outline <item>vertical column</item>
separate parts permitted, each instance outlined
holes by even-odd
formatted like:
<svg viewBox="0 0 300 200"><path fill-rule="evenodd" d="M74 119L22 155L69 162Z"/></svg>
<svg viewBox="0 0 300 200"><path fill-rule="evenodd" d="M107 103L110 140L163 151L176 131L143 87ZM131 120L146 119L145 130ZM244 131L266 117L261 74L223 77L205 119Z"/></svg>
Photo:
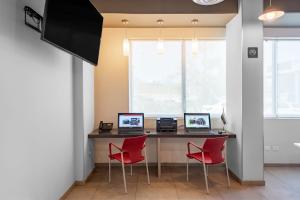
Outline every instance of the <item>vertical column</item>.
<svg viewBox="0 0 300 200"><path fill-rule="evenodd" d="M88 176L94 168L94 146L93 141L88 139L88 134L92 132L94 127L94 67L80 59L73 57L73 81L74 117L74 142L75 162L74 160L75 168L75 179L78 181L85 181Z"/></svg>
<svg viewBox="0 0 300 200"><path fill-rule="evenodd" d="M83 63L81 59L74 57L73 58L73 106L74 114L73 112L74 140L74 165L75 171L74 173L76 182L77 181L83 181L84 179L84 158L83 154L84 148L83 144L84 136L83 131L84 133L83 114Z"/></svg>
<svg viewBox="0 0 300 200"><path fill-rule="evenodd" d="M243 168L243 181L256 181L264 183L264 152L263 119L263 25L261 21L259 21L257 17L263 12L263 0L242 0L242 79L242 118L243 152L242 156ZM258 51L257 58L249 58L248 53L248 48L257 47Z"/></svg>
<svg viewBox="0 0 300 200"><path fill-rule="evenodd" d="M263 120L263 24L257 19L263 10L263 0L239 0L239 14L227 24L226 28L227 50L227 90L226 94L227 98L228 129L237 134L237 139L228 141L228 164L231 171L243 182L251 182L257 184L264 184L264 179L263 175L264 169L264 162ZM248 57L248 48L258 48L258 53L257 57L253 58Z"/></svg>

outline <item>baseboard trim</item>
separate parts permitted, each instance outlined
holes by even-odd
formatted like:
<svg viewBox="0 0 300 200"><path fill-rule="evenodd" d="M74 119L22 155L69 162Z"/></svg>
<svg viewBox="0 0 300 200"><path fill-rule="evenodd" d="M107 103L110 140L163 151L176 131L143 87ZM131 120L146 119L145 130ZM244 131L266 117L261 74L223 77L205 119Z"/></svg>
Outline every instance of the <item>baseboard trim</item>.
<svg viewBox="0 0 300 200"><path fill-rule="evenodd" d="M229 169L228 172L229 170L229 175L236 181L241 184L242 182L242 180L233 172Z"/></svg>
<svg viewBox="0 0 300 200"><path fill-rule="evenodd" d="M90 179L96 168L96 165L90 173L85 180L81 181L75 181L75 185L77 186L81 186L86 184L86 182Z"/></svg>
<svg viewBox="0 0 300 200"><path fill-rule="evenodd" d="M253 180L249 181L242 181L241 185L250 186L265 186L266 184L265 185L265 180Z"/></svg>
<svg viewBox="0 0 300 200"><path fill-rule="evenodd" d="M232 178L242 185L249 186L265 186L265 180L249 180L251 181L247 180L245 181L240 179L235 173L230 170L229 169L229 173Z"/></svg>
<svg viewBox="0 0 300 200"><path fill-rule="evenodd" d="M267 167L300 167L300 163L265 163L264 166Z"/></svg>
<svg viewBox="0 0 300 200"><path fill-rule="evenodd" d="M81 181L75 181L69 188L62 196L62 197L58 199L60 200L65 200L75 186L80 186L85 185L87 181L91 178L91 176L94 172L96 168L95 166L93 169L85 180Z"/></svg>
<svg viewBox="0 0 300 200"><path fill-rule="evenodd" d="M75 181L68 189L61 197L61 198L58 199L61 200L65 200L69 194L70 194L72 190L75 186Z"/></svg>

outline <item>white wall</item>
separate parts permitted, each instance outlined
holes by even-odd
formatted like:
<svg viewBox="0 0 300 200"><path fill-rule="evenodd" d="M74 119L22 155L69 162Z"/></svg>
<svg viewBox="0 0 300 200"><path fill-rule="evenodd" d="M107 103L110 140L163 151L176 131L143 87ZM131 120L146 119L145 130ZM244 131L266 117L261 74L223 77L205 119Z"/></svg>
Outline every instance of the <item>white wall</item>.
<svg viewBox="0 0 300 200"><path fill-rule="evenodd" d="M265 151L265 163L288 164L300 164L300 149L296 147L292 144L295 142L300 142L300 119L265 119L264 130L265 140L264 142L265 146L280 146L278 151Z"/></svg>
<svg viewBox="0 0 300 200"><path fill-rule="evenodd" d="M94 144L93 140L88 140L88 134L94 130L94 67L81 59L73 57L73 61L74 73L74 78L73 82L74 86L73 90L74 96L74 141L75 163L74 161L75 169L75 181L85 181L88 176L94 168Z"/></svg>
<svg viewBox="0 0 300 200"><path fill-rule="evenodd" d="M295 27L287 28L270 28L266 27L265 29L264 27L264 37L269 37L290 38L288 37L300 38L300 28ZM300 27L300 24L299 25Z"/></svg>
<svg viewBox="0 0 300 200"><path fill-rule="evenodd" d="M74 181L73 138L72 62L71 56L51 46L40 40L40 34L32 30L24 25L24 5L26 4L37 10L39 13L43 13L44 1L37 1L1 0L0 5L0 60L0 179L0 199L11 200L56 200L65 192Z"/></svg>
<svg viewBox="0 0 300 200"><path fill-rule="evenodd" d="M238 177L242 177L242 50L242 16L240 12L236 17L229 22L226 27L226 36L227 52L226 85L226 112L228 120L228 124L227 128L236 134L237 136L236 140L230 140L228 143L228 164L231 171L235 173Z"/></svg>
<svg viewBox="0 0 300 200"><path fill-rule="evenodd" d="M300 150L293 145L294 142L300 142L300 119L274 119L270 118L264 120L264 137L265 135L264 144L266 146L279 146L279 150L273 151L265 150L265 163L286 164L300 164ZM277 37L281 38L292 37L300 38L300 28L264 28L264 37Z"/></svg>
<svg viewBox="0 0 300 200"><path fill-rule="evenodd" d="M94 110L94 69L95 67L86 62L83 62L83 97L84 119L84 153L84 178L86 179L91 172L94 168L94 140L90 139L88 139L88 134L90 134L94 129L94 115L95 117Z"/></svg>
<svg viewBox="0 0 300 200"><path fill-rule="evenodd" d="M83 60L75 57L73 59L73 94L74 104L73 110L74 110L73 114L74 124L74 174L75 180L84 180L84 127L84 123L83 94Z"/></svg>

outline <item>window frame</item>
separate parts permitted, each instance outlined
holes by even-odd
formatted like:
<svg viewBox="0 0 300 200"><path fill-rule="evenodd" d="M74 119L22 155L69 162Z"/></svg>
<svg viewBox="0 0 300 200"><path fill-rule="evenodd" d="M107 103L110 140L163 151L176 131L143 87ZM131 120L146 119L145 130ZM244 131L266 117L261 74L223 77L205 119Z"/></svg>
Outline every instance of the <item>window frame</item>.
<svg viewBox="0 0 300 200"><path fill-rule="evenodd" d="M288 114L282 115L284 114L278 114L278 41L299 41L300 43L300 37L265 37L263 42L268 41L272 41L272 47L273 45L272 54L272 93L272 103L273 101L272 109L273 113L270 115L265 115L264 113L264 118L267 119L300 119L300 113L298 114Z"/></svg>
<svg viewBox="0 0 300 200"><path fill-rule="evenodd" d="M162 117L173 117L178 119L182 119L184 118L184 114L186 111L186 63L185 65L186 57L186 41L191 41L191 39L163 39L166 41L177 41L181 42L182 47L181 48L182 57L181 62L181 70L182 74L181 79L181 84L182 92L181 90L182 105L181 103L183 113L178 115L158 114L154 114L156 115L144 113L145 118L150 119L156 119ZM129 112L132 112L132 107L133 83L134 81L132 77L132 61L131 57L132 53L132 49L131 47L129 53L128 60L128 64L129 92L128 100L129 104ZM198 38L198 41L225 41L226 43L226 38ZM130 47L133 41L156 41L156 39L129 39ZM211 113L211 118L218 118L222 115L221 114Z"/></svg>

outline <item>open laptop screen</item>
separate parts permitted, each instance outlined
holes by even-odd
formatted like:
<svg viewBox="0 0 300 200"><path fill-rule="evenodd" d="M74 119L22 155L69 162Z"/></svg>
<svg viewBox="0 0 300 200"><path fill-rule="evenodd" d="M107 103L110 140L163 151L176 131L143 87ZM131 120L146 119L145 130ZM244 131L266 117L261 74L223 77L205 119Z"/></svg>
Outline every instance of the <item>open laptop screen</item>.
<svg viewBox="0 0 300 200"><path fill-rule="evenodd" d="M184 116L184 121L185 129L209 129L210 131L211 127L210 114L208 113L185 113Z"/></svg>
<svg viewBox="0 0 300 200"><path fill-rule="evenodd" d="M142 113L119 113L118 118L118 128L122 130L143 130L144 128L144 114Z"/></svg>

